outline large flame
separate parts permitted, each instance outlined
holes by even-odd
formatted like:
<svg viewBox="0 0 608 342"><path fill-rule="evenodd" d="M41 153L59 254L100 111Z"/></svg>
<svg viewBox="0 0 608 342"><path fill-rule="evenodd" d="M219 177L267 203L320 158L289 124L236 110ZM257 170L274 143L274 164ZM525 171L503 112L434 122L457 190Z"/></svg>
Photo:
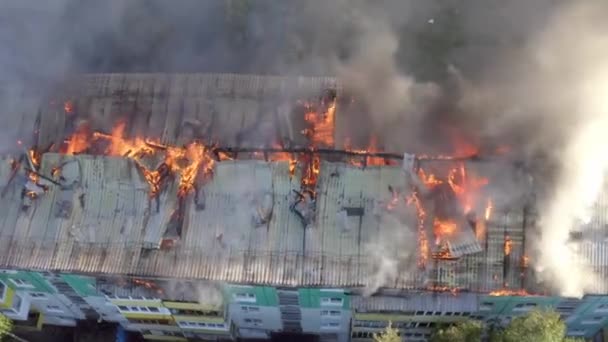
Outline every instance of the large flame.
<svg viewBox="0 0 608 342"><path fill-rule="evenodd" d="M428 261L429 256L430 252L428 241L426 235L425 226L426 212L419 198L418 194L415 191L408 199L408 204L412 204L415 206L417 214L417 222L418 244L418 268L424 269Z"/></svg>
<svg viewBox="0 0 608 342"><path fill-rule="evenodd" d="M128 158L134 161L142 171L143 176L150 186L150 196L154 197L159 193L163 179L171 174L179 177L178 195L182 197L187 195L194 187L199 171L204 175L208 175L212 173L215 161L212 157L209 149L199 142L193 142L183 147L163 145L141 137L136 137L132 139L125 138L126 123L122 121L116 124L112 130L111 135L99 132L88 133L88 129L83 124L72 136L67 142L65 154L74 154L82 152L91 146L91 141L102 140L108 142L104 154L112 156L118 156ZM164 161L158 169L152 170L145 166L143 158L154 155L164 152Z"/></svg>
<svg viewBox="0 0 608 342"><path fill-rule="evenodd" d="M99 132L93 132L93 139L108 139L109 144L105 152L109 155L114 156L121 156L129 158L136 158L142 155L150 155L155 153L153 148L146 144L146 141L142 138L137 137L133 140L125 139L124 134L126 123L121 121L122 122L117 123L113 129L111 135L107 135Z"/></svg>
<svg viewBox="0 0 608 342"><path fill-rule="evenodd" d="M304 104L306 112L304 116L305 120L310 126L301 132L309 139L310 147L314 150L323 147L334 147L334 141L335 120L336 106L336 101L332 100L327 106L326 110L321 111L308 104ZM320 158L318 154L314 153L308 155L305 159L306 168L302 180L302 186L309 189L313 189L316 185L320 169Z"/></svg>
<svg viewBox="0 0 608 342"><path fill-rule="evenodd" d="M64 153L70 155L81 153L88 149L91 141L88 126L84 124L79 125L74 133L66 142Z"/></svg>

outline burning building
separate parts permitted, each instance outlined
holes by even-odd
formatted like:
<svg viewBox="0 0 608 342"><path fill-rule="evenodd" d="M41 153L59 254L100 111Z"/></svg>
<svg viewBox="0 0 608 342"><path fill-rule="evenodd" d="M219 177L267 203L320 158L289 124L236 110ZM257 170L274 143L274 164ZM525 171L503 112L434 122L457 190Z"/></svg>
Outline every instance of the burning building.
<svg viewBox="0 0 608 342"><path fill-rule="evenodd" d="M497 155L481 156L477 150L466 149L447 156L381 152L373 138L370 146L354 146L338 139L341 124L348 120L349 101L337 79L204 74L173 75L113 74L79 76L59 88L52 101L24 91L24 102L39 104L30 118L34 144L15 143L24 152L6 156L0 166L2 222L0 229L0 267L56 274L38 276L54 284L49 291L57 291L62 281L79 291L81 311L95 310L104 294L118 310L97 314L153 339L159 337L217 339L269 337L276 333L300 333L317 335L324 340L364 339L390 319L377 314L384 311L400 311L397 318L410 340L427 338L431 321L421 316L437 311L447 323L468 316L501 316L500 311L482 309L494 295L519 295L539 292L529 266L527 238L533 231L535 216L529 194L508 203L488 189L494 183L492 168L517 168ZM177 296L170 283L188 282L193 289L224 284L217 306L202 305L187 289ZM400 297L404 307L393 308L382 294ZM407 304L413 292L421 296L419 302ZM49 312L34 302L36 312ZM28 289L4 284L4 289ZM600 330L595 328L582 333L587 336ZM114 276L111 286L104 278Z"/></svg>

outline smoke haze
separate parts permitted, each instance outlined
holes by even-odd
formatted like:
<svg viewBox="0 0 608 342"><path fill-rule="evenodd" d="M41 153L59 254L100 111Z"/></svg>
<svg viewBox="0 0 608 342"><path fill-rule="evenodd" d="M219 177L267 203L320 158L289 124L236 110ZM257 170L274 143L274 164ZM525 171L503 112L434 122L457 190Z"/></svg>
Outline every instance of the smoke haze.
<svg viewBox="0 0 608 342"><path fill-rule="evenodd" d="M440 10L439 2L402 0L305 2L299 1L151 1L74 1L70 0L34 1L5 0L0 3L0 78L17 87L33 80L55 80L76 72L235 72L265 74L323 75L340 76L363 113L348 120L347 133L361 144L367 143L371 133L380 136L385 151L450 152L456 136L489 151L502 144L510 145L514 158L527 160L533 167L540 189L541 231L537 267L563 294L579 295L588 284L566 240L574 221L588 219L588 209L602 184L608 161L601 148L608 145L608 111L603 96L608 89L608 45L606 19L608 6L600 1L577 1L574 5L548 0L528 2L482 1L442 1L451 11ZM4 146L29 134L16 114L23 111L7 92L0 97L1 117L6 127L21 127L3 131L0 141ZM376 255L381 266L375 288L392 279L400 257ZM506 202L522 198L522 186L494 186ZM496 177L509 178L511 169L495 170ZM373 250L395 250L379 243ZM403 232L400 239L407 240L411 234ZM423 48L432 53L419 55ZM50 88L41 90L42 99Z"/></svg>

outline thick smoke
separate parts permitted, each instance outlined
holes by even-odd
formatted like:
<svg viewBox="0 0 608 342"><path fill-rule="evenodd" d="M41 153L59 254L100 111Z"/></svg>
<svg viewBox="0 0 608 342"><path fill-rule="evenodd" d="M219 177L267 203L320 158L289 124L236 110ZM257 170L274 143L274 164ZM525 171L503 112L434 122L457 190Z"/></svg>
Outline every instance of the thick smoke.
<svg viewBox="0 0 608 342"><path fill-rule="evenodd" d="M608 9L607 4L591 1L580 1L575 4L556 7L553 17L533 35L523 50L511 56L511 61L496 63L496 72L475 87L465 89L461 104L473 118L479 120L481 133L488 137L510 141L518 150L520 158L537 158L543 155L545 168L536 170L537 185L542 186L539 203L541 236L538 246L539 251L535 263L543 279L550 282L563 295L581 295L594 280L592 273L582 265L576 252L568 243L569 232L575 225L590 219L590 209L604 182L604 176L608 170L608 160L602 152L608 141L605 133L608 128L608 110L603 96L608 88L608 64L604 57L608 51L607 26L603 21Z"/></svg>
<svg viewBox="0 0 608 342"><path fill-rule="evenodd" d="M546 202L542 212L541 221L542 233L539 266L555 279L561 292L566 295L581 295L595 280L593 274L579 264L577 255L567 244L570 230L574 224L591 220L590 210L604 184L604 178L608 170L608 158L603 150L608 144L608 107L605 96L608 90L608 62L605 57L608 52L608 27L605 23L605 16L608 12L608 4L595 3L580 3L575 6L566 8L563 13L557 16L547 32L541 36L538 51L538 58L540 66L549 73L562 78L563 89L546 95L565 99L567 106L554 114L553 120L561 120L570 121L570 126L563 134L563 146L555 151L560 162L556 185L552 195Z"/></svg>
<svg viewBox="0 0 608 342"><path fill-rule="evenodd" d="M417 235L416 228L409 226L411 217L416 214L409 208L404 208L400 205L388 211L386 203L380 202L375 206L379 230L377 235L365 247L365 253L368 257L368 266L371 272L367 285L364 291L364 295L371 295L377 292L380 288L393 285L398 280L403 280L409 277L414 278L416 274L417 250Z"/></svg>
<svg viewBox="0 0 608 342"><path fill-rule="evenodd" d="M0 117L8 128L0 131L0 143L4 146L19 139L28 142L34 122L24 122L22 103L15 103L20 87L42 80L56 80L75 72L235 72L265 74L324 75L340 76L361 113L347 112L340 125L347 127L346 135L365 144L371 134L377 135L386 151L449 151L455 134L484 148L508 144L516 158L525 160L536 169L536 184L545 183L541 192L542 239L538 245L541 253L536 261L545 276L561 286L563 294L577 294L584 289L583 276L572 276L581 270L566 243L573 221L588 218L586 210L597 194L608 163L601 150L607 143L608 114L602 96L608 86L606 23L607 6L600 1L578 1L573 6L550 0L510 2L500 1L412 1L408 0L356 1L339 0L322 2L284 1L113 0L99 1L54 0L46 1L6 0L0 2L0 79L16 90L0 93ZM394 270L399 262L394 255L377 257L381 264ZM521 189L496 189L504 197L520 198ZM374 249L378 254L397 239L380 239ZM390 282L395 273L383 267L378 278ZM46 102L51 86L39 90L38 96ZM421 49L428 52L420 58Z"/></svg>

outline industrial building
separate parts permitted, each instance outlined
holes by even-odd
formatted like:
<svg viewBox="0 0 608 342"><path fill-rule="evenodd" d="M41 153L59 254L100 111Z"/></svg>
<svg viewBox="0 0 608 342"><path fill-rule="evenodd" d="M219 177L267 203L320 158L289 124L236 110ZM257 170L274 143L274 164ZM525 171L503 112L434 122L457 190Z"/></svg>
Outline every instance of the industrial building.
<svg viewBox="0 0 608 342"><path fill-rule="evenodd" d="M25 141L34 141L32 152L5 155L0 163L0 269L0 308L9 317L33 328L49 325L75 326L77 320L92 319L114 322L151 340L206 340L269 339L282 334L303 334L325 341L369 341L391 321L408 341L426 341L435 325L470 318L504 321L537 307L553 307L565 316L569 335L600 339L608 316L608 298L598 294L606 293L604 243L604 200L597 202L597 220L574 234L585 259L601 276L596 291L579 300L545 295L528 264L529 241L534 231L535 214L528 196L495 208L493 212L460 223L456 234L447 234L443 244L433 243L433 220L450 211L431 198L414 200L433 202L434 212L417 211L408 193L407 156L345 150L340 144L349 101L342 102L342 86L337 79L213 74L107 74L79 76L57 87L51 98L32 87L3 86L0 97L11 101L23 112L15 126ZM73 144L86 127L88 136L107 140L140 137L156 138L146 146L168 155L169 146L181 146L199 138L216 156L208 171L197 174L189 188L183 187L183 172L151 182L147 173L158 175L168 163L152 156L134 157L132 150L109 154L107 147L88 143L80 150L66 150L64 146ZM310 124L303 110L316 100L321 108L328 97L334 102L332 117L315 133L329 133L320 140L305 132ZM430 170L453 161L415 155L415 162ZM498 161L464 160L468 171L480 172ZM110 135L120 121L125 127L121 137Z"/></svg>

